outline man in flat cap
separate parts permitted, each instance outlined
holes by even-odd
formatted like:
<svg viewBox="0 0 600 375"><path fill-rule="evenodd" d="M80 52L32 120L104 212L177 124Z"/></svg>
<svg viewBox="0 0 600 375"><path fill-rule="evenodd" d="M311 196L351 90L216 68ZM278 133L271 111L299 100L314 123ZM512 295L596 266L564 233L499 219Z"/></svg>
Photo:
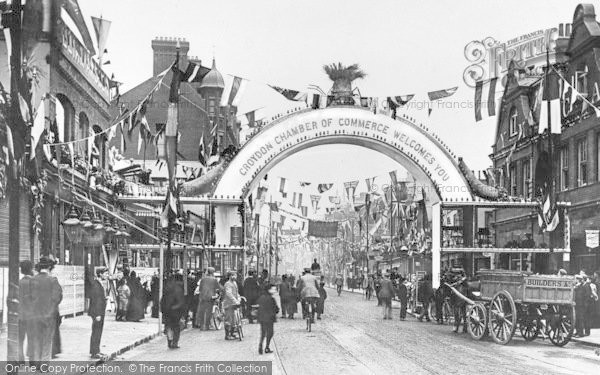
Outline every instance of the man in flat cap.
<svg viewBox="0 0 600 375"><path fill-rule="evenodd" d="M218 296L221 292L221 287L218 281L214 276L215 270L213 267L208 267L206 274L200 281L198 285L199 300L197 309L196 320L196 325L202 330L208 330L210 325L210 320L212 315L213 301L213 297Z"/></svg>
<svg viewBox="0 0 600 375"><path fill-rule="evenodd" d="M52 356L52 345L56 327L56 314L58 314L58 306L62 300L62 289L56 277L50 275L50 271L54 266L54 261L44 256L40 260L37 266L38 274L33 277L32 284L33 313L32 320L35 332L33 342L33 349L32 353L34 362L49 361Z"/></svg>
<svg viewBox="0 0 600 375"><path fill-rule="evenodd" d="M225 340L229 340L236 339L237 337L234 332L234 312L236 308L238 308L241 302L241 297L239 294L236 278L237 274L236 271L228 271L227 274L228 280L225 284L224 289L223 308L225 312Z"/></svg>
<svg viewBox="0 0 600 375"><path fill-rule="evenodd" d="M102 359L105 355L100 352L100 345L105 315L107 296L104 284L108 274L108 269L101 267L96 269L95 274L96 276L90 288L90 303L88 311L88 315L92 318L92 329L90 341L90 357L96 359Z"/></svg>

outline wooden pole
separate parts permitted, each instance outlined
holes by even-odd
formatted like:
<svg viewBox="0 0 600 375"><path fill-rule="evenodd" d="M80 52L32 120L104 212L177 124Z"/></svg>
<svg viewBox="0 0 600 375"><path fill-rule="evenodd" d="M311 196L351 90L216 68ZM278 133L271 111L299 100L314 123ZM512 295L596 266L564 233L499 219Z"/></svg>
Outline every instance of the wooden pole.
<svg viewBox="0 0 600 375"><path fill-rule="evenodd" d="M160 334L162 330L162 324L161 326L162 318L162 310L160 304L160 302L163 296L164 284L164 273L165 269L164 264L164 245L161 241L159 251L159 300L158 311L159 311L158 318L158 333Z"/></svg>
<svg viewBox="0 0 600 375"><path fill-rule="evenodd" d="M7 190L9 201L9 232L8 236L9 250L8 264L9 272L8 280L9 284L7 310L7 361L19 361L18 349L19 343L19 282L20 228L20 187L18 171L22 155L14 155L20 157L12 161L7 171ZM12 25L10 26L12 43L11 62L11 96L10 119L11 123L24 125L21 119L19 105L19 84L21 79L21 0L12 0ZM14 139L15 142L25 142L25 139ZM12 134L16 138L21 134Z"/></svg>

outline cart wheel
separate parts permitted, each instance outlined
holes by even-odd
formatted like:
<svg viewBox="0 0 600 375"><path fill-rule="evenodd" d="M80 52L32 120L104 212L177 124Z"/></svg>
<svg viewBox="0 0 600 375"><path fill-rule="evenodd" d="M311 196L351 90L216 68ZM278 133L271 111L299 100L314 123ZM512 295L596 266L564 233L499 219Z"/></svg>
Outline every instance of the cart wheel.
<svg viewBox="0 0 600 375"><path fill-rule="evenodd" d="M519 324L519 329L523 338L527 341L533 341L538 337L540 330L541 322L537 319L527 319L520 323Z"/></svg>
<svg viewBox="0 0 600 375"><path fill-rule="evenodd" d="M494 295L491 301L489 309L489 328L492 338L496 343L504 345L510 342L514 334L517 323L517 313L514 301L511 295L505 291L500 291Z"/></svg>
<svg viewBox="0 0 600 375"><path fill-rule="evenodd" d="M526 315L523 319L519 321L519 329L522 336L526 341L531 341L535 340L538 336L542 327L541 317L538 312L537 307L534 311L528 310Z"/></svg>
<svg viewBox="0 0 600 375"><path fill-rule="evenodd" d="M572 336L574 327L574 312L572 306L564 305L551 305L548 312L547 322L548 336L553 344L560 347L565 346L570 340Z"/></svg>
<svg viewBox="0 0 600 375"><path fill-rule="evenodd" d="M487 313L486 308L482 303L478 302L468 308L467 313L467 329L472 338L476 340L480 340L484 337L488 335Z"/></svg>

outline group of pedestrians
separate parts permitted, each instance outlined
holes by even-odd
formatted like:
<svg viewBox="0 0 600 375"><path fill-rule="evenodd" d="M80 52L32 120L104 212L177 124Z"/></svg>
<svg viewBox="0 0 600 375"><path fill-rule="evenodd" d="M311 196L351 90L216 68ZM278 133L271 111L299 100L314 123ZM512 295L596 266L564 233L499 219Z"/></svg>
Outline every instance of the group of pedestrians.
<svg viewBox="0 0 600 375"><path fill-rule="evenodd" d="M19 282L19 360L24 363L26 354L32 364L48 361L60 352L60 335L59 326L60 322L59 305L62 300L62 289L57 278L50 274L55 264L49 257L42 257L34 269L38 272L34 275L33 263L27 260L20 262L20 270L23 276ZM24 349L25 340L28 348Z"/></svg>
<svg viewBox="0 0 600 375"><path fill-rule="evenodd" d="M576 280L575 291L575 311L576 331L574 337L584 337L590 335L591 328L593 319L598 319L600 316L600 304L599 300L600 286L600 271L594 272L592 277L588 277L585 271L580 271L580 273L575 276Z"/></svg>
<svg viewBox="0 0 600 375"><path fill-rule="evenodd" d="M116 321L128 321L137 322L144 319L147 305L155 300L152 295L152 287L148 288L148 286L144 287L141 282L135 271L131 271L126 265L122 271L118 272L116 278L117 301L116 302ZM154 294L158 295L158 288L154 287ZM156 276L155 282L158 281Z"/></svg>

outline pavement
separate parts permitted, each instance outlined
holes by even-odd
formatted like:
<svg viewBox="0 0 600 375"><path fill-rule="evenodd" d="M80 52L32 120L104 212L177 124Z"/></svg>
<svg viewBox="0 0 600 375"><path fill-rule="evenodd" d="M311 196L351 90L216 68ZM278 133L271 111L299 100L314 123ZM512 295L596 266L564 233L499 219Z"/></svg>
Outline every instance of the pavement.
<svg viewBox="0 0 600 375"><path fill-rule="evenodd" d="M100 351L110 358L114 358L126 351L149 341L157 336L159 331L158 319L148 317L139 322L116 322L114 313L106 313ZM89 358L89 349L91 330L91 318L85 314L73 317L64 318L60 327L62 353L58 354L55 361L86 361L90 363L96 363L100 361ZM7 334L5 330L0 336L0 360L7 360Z"/></svg>
<svg viewBox="0 0 600 375"><path fill-rule="evenodd" d="M180 349L168 349L167 345L166 336L163 335L148 343L116 356L115 362L126 361L155 361L159 358L161 362L180 361L193 361L197 362L208 361L226 362L233 361L270 361L272 365L272 375L286 374L278 355L279 349L274 339L270 346L274 353L258 354L258 344L260 336L260 324L248 324L247 320L243 318L243 340L224 340L224 329L217 331L213 330L205 331L189 328L182 331L179 343ZM275 337L277 337L277 332L279 323L275 323ZM297 318L298 325L304 325L303 320Z"/></svg>
<svg viewBox="0 0 600 375"><path fill-rule="evenodd" d="M580 344L593 347L600 347L600 329L592 329L590 335L585 337L578 338L572 337L571 340ZM343 291L349 293L360 294L364 296L364 291L356 289L352 290L347 288L343 288ZM396 300L392 300L392 308L396 309L400 309L400 303ZM331 289L332 289L330 293L336 293L335 289L332 285ZM407 311L408 314L415 315L409 308Z"/></svg>

